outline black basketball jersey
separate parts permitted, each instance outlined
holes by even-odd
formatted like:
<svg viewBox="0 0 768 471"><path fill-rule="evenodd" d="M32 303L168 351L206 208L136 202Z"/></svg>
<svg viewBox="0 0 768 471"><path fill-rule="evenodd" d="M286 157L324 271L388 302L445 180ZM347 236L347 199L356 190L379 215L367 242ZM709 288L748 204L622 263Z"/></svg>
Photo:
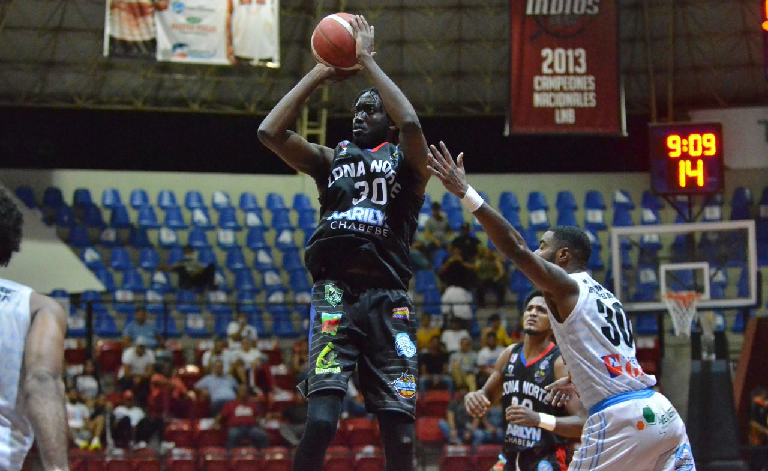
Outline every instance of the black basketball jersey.
<svg viewBox="0 0 768 471"><path fill-rule="evenodd" d="M502 406L504 410L512 404L522 405L530 408L537 412L558 416L568 415L564 407L556 407L543 401L547 394L543 387L555 381L554 363L560 356L559 347L552 342L543 353L536 358L528 359L523 358L523 341L514 346L504 371L503 382ZM538 427L522 426L508 423L505 418L505 425L506 429L503 450L505 455L509 460L517 453L536 448L545 449L564 444L567 440L553 433Z"/></svg>
<svg viewBox="0 0 768 471"><path fill-rule="evenodd" d="M413 174L405 169L403 153L398 146L385 142L372 149L362 149L349 141L342 141L336 147L330 173L325 183L326 188L320 192L320 219L316 230L307 243L305 263L314 280L333 279L344 281L354 288L406 289L412 275L408 252L418 224L418 215L425 196L416 193L417 183Z"/></svg>

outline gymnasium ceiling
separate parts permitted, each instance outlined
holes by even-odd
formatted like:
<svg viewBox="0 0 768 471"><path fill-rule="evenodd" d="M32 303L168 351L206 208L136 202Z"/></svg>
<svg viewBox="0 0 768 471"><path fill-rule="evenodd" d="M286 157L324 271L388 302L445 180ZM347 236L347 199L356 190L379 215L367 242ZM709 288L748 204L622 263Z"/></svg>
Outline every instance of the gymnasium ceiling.
<svg viewBox="0 0 768 471"><path fill-rule="evenodd" d="M335 11L362 12L376 28L378 60L384 70L404 89L422 116L477 116L504 115L507 106L508 72L509 0L430 0L324 1L281 0L282 69L211 67L117 60L101 57L105 0L0 0L0 106L54 107L265 114L313 64L308 45L312 29L320 17ZM760 32L760 2L756 0L618 0L620 5L621 65L628 113L657 115L660 120L683 117L686 108L749 105L768 105L768 83L763 71L763 47ZM331 114L346 114L357 90L365 84L360 78L329 86Z"/></svg>

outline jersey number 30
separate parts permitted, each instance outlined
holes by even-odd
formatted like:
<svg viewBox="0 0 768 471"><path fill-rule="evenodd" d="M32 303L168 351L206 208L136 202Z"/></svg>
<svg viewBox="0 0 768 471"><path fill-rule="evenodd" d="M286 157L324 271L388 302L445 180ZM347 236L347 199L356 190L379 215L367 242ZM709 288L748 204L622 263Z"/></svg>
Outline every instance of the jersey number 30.
<svg viewBox="0 0 768 471"><path fill-rule="evenodd" d="M606 306L600 299L596 300L598 312L604 315L608 326L604 326L601 330L604 335L613 345L618 347L622 341L629 347L633 347L634 343L632 328L629 320L628 320L621 304L617 302L610 307Z"/></svg>

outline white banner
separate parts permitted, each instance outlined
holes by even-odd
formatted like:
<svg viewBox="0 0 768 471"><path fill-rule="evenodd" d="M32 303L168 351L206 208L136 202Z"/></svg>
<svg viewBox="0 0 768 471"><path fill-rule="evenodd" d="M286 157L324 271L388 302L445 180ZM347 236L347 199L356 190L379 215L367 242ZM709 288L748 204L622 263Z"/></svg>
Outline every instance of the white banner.
<svg viewBox="0 0 768 471"><path fill-rule="evenodd" d="M160 61L221 65L228 65L242 62L279 68L279 0L108 0L103 54L112 57L153 59Z"/></svg>
<svg viewBox="0 0 768 471"><path fill-rule="evenodd" d="M691 122L721 122L723 127L724 159L726 167L731 169L768 168L768 107L750 107L748 108L733 108L702 110L695 110L690 112Z"/></svg>

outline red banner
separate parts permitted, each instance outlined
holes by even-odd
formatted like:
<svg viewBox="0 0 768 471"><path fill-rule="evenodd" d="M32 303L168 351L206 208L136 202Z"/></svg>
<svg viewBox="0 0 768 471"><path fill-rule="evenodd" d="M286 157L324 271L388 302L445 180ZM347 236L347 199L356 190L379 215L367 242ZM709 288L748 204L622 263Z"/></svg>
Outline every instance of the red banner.
<svg viewBox="0 0 768 471"><path fill-rule="evenodd" d="M510 0L511 22L511 105L510 130L514 133L575 134L623 134L625 130L618 74L618 16L616 0Z"/></svg>

